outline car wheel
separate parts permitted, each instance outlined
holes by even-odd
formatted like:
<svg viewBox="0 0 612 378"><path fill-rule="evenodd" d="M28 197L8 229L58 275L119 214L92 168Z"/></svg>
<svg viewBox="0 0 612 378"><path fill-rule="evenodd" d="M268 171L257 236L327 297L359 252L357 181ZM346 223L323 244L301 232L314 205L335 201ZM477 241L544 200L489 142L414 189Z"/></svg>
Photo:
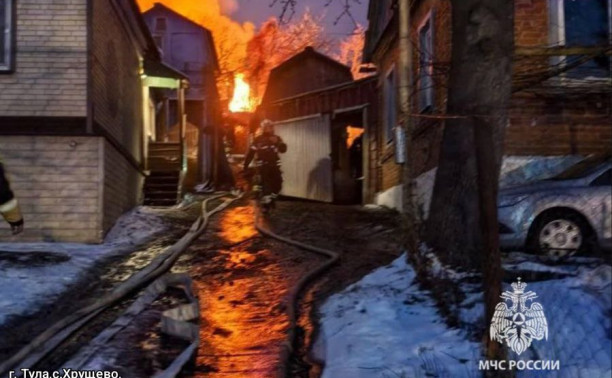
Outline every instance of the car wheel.
<svg viewBox="0 0 612 378"><path fill-rule="evenodd" d="M568 212L551 212L542 216L534 226L532 234L532 249L541 254L558 259L573 256L576 252L583 251L591 233L589 227L581 217L575 214Z"/></svg>

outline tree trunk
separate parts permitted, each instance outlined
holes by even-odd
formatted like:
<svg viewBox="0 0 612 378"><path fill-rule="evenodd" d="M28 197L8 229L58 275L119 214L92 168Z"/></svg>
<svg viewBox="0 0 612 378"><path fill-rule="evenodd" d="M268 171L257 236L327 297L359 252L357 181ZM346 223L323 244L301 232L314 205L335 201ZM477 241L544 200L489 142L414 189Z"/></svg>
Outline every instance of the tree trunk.
<svg viewBox="0 0 612 378"><path fill-rule="evenodd" d="M514 42L513 26L514 2L510 0L452 0L452 53L448 100L448 114L460 117L446 121L429 219L426 226L425 239L438 253L443 262L471 270L482 271L487 326L500 296L502 275L496 205L503 148L504 130L507 120L507 110L512 90L512 66ZM505 357L505 351L499 343L490 339L487 331L483 338L488 359L501 359Z"/></svg>
<svg viewBox="0 0 612 378"><path fill-rule="evenodd" d="M479 187L485 191L497 190L503 147L503 138L507 117L507 108L511 92L511 71L513 44L513 0L452 0L452 54L447 111L449 115L461 117L447 120L444 131L442 145L429 217L424 236L429 245L438 251L443 261L452 265L472 269L482 269L484 242L480 220L479 199ZM484 130L485 134L479 144L479 151L491 157L491 166L481 173L481 180L478 179L477 152L475 126ZM493 230L497 232L497 219ZM494 204L492 211L497 212Z"/></svg>

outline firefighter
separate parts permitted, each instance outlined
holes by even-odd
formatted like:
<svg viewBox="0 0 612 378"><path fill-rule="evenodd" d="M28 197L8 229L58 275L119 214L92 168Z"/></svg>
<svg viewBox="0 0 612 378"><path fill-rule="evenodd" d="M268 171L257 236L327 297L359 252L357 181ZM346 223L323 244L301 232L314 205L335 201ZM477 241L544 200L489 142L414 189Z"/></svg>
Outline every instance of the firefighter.
<svg viewBox="0 0 612 378"><path fill-rule="evenodd" d="M244 171L246 171L255 157L256 159L256 164L260 171L262 188L262 197L261 201L264 206L272 205L282 188L282 173L280 167L280 162L279 153L285 153L287 150L287 146L280 137L274 134L274 126L272 121L266 119L261 122L262 134L256 137L253 141L246 156L244 164Z"/></svg>
<svg viewBox="0 0 612 378"><path fill-rule="evenodd" d="M9 183L5 175L3 164L0 161L0 212L4 218L10 225L13 236L23 232L24 222L17 200L14 196Z"/></svg>

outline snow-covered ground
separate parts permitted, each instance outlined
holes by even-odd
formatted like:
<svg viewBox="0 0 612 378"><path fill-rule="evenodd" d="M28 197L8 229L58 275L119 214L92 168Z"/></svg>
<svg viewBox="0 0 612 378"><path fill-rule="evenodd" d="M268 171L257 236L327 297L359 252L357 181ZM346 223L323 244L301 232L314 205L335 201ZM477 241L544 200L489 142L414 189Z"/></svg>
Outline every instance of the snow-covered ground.
<svg viewBox="0 0 612 378"><path fill-rule="evenodd" d="M154 237L167 230L167 225L161 217L161 210L142 207L133 210L121 217L107 236L103 244L97 245L66 243L0 243L0 324L5 323L10 317L19 315L26 316L34 313L41 308L54 302L60 295L83 279L89 270L104 259L119 256L133 251L139 246L150 241Z"/></svg>
<svg viewBox="0 0 612 378"><path fill-rule="evenodd" d="M539 375L524 373L517 376L527 377L537 376L607 378L612 377L612 267L595 258L577 257L561 264L549 264L541 262L531 256L520 253L512 253L505 259L505 269L515 277L522 276L527 285L527 289L535 292L539 297L535 300L542 304L547 319L549 336L547 341L535 341L527 352L521 355L520 359L527 360L543 359L560 361L561 370L548 375L544 373ZM511 354L510 358L519 359L516 355Z"/></svg>
<svg viewBox="0 0 612 378"><path fill-rule="evenodd" d="M484 320L482 294L476 285L462 284L461 289L467 296L457 311L462 330L452 329L446 326L428 293L420 290L414 281L415 273L403 256L388 266L378 269L343 291L329 298L320 310L321 330L313 351L314 355L325 363L323 377L422 377L426 376L453 377L465 377L480 376L477 363L482 360L480 344L469 340L466 330L489 327L489 320ZM542 304L548 322L549 332L547 340L534 341L529 349L519 357L510 351L509 360L560 360L561 371L518 371L518 377L612 377L612 343L611 339L612 293L612 268L597 258L574 258L562 264L545 263L530 255L515 253L506 256L504 268L513 281L519 276L528 284L527 289L536 292L538 302ZM504 284L504 290L511 290L508 284Z"/></svg>
<svg viewBox="0 0 612 378"><path fill-rule="evenodd" d="M448 328L438 314L433 301L426 292L419 289L415 281L415 271L407 264L405 254L388 266L376 270L342 292L332 296L321 308L320 333L313 349L316 358L325 362L323 377L344 378L379 377L478 376L476 361L480 359L479 343L470 342L462 331Z"/></svg>

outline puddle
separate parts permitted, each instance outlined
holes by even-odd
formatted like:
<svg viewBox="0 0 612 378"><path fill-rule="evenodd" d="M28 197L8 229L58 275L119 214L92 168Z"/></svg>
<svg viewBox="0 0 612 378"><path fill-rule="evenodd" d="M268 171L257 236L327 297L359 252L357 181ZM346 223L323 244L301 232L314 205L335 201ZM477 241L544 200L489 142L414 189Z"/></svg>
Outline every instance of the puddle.
<svg viewBox="0 0 612 378"><path fill-rule="evenodd" d="M289 324L286 310L286 299L288 291L313 264L319 264L318 258L304 259L304 252L267 238L259 237L253 225L254 214L251 205L232 208L221 214L211 225L210 232L191 248L194 259L189 265L197 287L201 310L200 329L200 347L193 368L184 374L188 377L214 377L266 378L276 375L281 349L285 342Z"/></svg>

